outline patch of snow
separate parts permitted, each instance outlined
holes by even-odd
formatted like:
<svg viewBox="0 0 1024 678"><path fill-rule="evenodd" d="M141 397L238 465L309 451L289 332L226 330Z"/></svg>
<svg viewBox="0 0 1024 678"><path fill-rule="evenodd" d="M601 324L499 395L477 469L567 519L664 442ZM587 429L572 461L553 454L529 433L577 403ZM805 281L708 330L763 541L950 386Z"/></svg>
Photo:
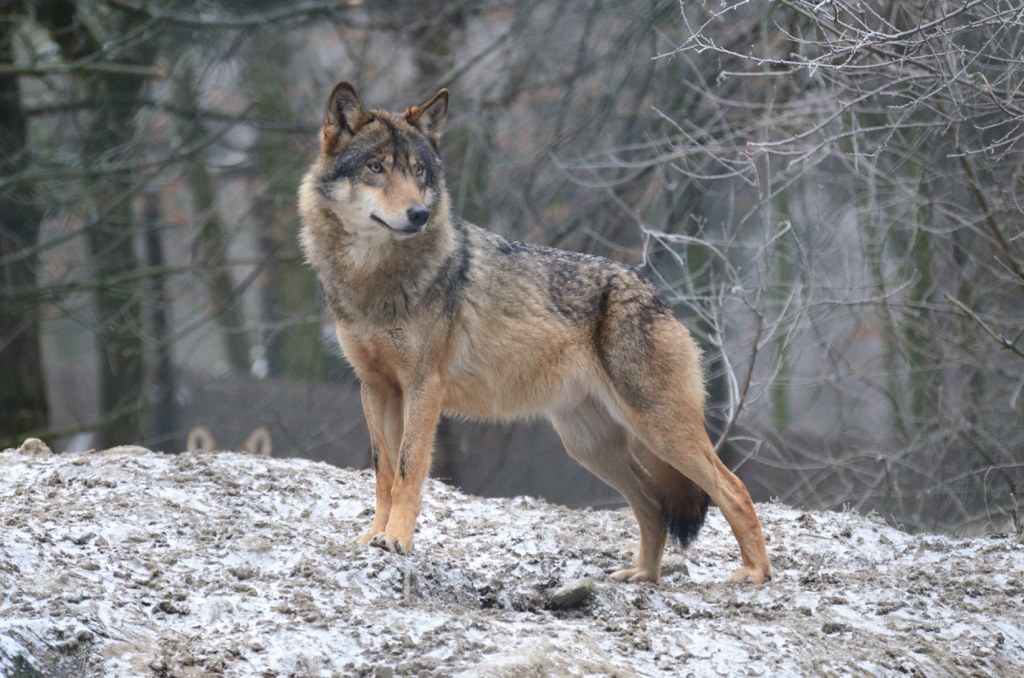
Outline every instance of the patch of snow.
<svg viewBox="0 0 1024 678"><path fill-rule="evenodd" d="M670 546L659 585L615 583L605 574L630 564L638 533L629 511L572 511L529 498L477 499L428 480L414 553L404 558L352 542L371 522L374 496L372 475L297 459L263 459L235 453L166 455L126 446L102 452L59 454L11 449L0 454L0 675L153 675L303 676L363 675L574 676L904 674L1024 675L1024 548L1014 536L967 539L903 534L878 520L847 513L804 512L776 504L758 505L777 578L762 588L723 583L739 557L734 538L720 513L712 508L699 540L685 552ZM594 592L575 608L552 610L549 597L565 584L592 579Z"/></svg>

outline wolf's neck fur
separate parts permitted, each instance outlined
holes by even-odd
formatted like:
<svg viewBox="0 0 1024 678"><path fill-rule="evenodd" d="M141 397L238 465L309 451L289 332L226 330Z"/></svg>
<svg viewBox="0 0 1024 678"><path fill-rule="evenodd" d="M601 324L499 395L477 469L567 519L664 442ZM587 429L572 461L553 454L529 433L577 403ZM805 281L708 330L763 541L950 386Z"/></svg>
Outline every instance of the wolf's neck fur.
<svg viewBox="0 0 1024 678"><path fill-rule="evenodd" d="M323 284L329 311L338 321L359 321L373 319L376 324L397 322L410 315L415 309L431 306L423 303L425 295L440 272L457 250L448 200L446 195L436 209L431 221L421 234L402 240L389 237L371 243L345 227L338 217L326 209L318 207L303 216L304 225L300 237L307 259L317 272Z"/></svg>

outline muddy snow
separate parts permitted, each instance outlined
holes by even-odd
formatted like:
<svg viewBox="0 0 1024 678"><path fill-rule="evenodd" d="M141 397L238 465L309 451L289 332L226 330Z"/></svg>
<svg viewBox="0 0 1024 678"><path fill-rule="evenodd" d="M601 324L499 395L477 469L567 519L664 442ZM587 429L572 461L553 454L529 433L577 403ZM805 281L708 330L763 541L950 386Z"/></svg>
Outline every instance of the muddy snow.
<svg viewBox="0 0 1024 678"><path fill-rule="evenodd" d="M777 578L763 588L723 583L738 560L737 547L721 515L714 508L698 541L686 552L670 547L660 584L619 584L605 574L629 563L638 533L628 511L575 511L527 498L478 500L433 480L428 483L413 555L403 557L353 543L372 518L373 476L297 459L261 459L234 453L166 455L138 448L54 455L41 448L0 452L0 676L470 676L945 675L1024 675L1024 546L1011 535L969 539L907 535L876 520L847 513L806 512L775 504L758 506Z"/></svg>

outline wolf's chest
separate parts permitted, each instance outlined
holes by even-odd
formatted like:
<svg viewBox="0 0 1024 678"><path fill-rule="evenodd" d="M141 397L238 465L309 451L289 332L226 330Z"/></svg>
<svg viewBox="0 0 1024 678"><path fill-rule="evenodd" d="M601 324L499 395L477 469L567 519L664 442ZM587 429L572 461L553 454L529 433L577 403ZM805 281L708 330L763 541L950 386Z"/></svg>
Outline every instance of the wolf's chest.
<svg viewBox="0 0 1024 678"><path fill-rule="evenodd" d="M421 361L424 348L414 335L405 328L399 325L384 327L371 327L359 322L336 320L335 325L338 340L343 352L361 380L368 381L382 380L395 384L401 384L413 378Z"/></svg>

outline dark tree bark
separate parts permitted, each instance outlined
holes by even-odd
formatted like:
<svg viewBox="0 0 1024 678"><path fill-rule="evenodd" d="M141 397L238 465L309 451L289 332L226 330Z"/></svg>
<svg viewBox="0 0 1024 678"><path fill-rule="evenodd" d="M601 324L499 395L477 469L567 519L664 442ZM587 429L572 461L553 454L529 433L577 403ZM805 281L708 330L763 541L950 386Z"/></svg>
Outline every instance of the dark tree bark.
<svg viewBox="0 0 1024 678"><path fill-rule="evenodd" d="M144 277L137 275L139 264L135 249L135 224L130 202L137 177L125 172L98 174L87 190L86 204L90 206L85 229L96 285L97 329L96 333L101 385L101 408L100 443L105 446L135 442L141 438L146 401L142 389L145 373L142 301ZM133 141L133 118L146 77L125 68L125 72L83 72L78 75L79 85L96 102L82 149L83 161L88 167L100 167L112 158L129 155L124 151ZM103 40L91 33L83 4L62 0L38 3L37 12L40 23L48 29L66 61L72 62L104 51ZM111 59L136 65L152 59L153 41L136 41L133 46L108 55ZM130 27L121 26L121 35Z"/></svg>
<svg viewBox="0 0 1024 678"><path fill-rule="evenodd" d="M12 293L34 287L37 282L37 257L35 253L42 216L33 186L14 181L0 190L0 386L0 444L12 444L29 432L46 428L48 415L40 342L39 307L35 301L20 303ZM0 176L17 176L27 165L26 119L22 109L17 76L0 74ZM0 21L0 64L12 64L14 60L11 42L15 21Z"/></svg>
<svg viewBox="0 0 1024 678"><path fill-rule="evenodd" d="M154 358L150 379L151 385L150 389L152 406L151 433L152 440L162 444L172 439L177 432L178 410L175 394L176 379L173 364L172 346L169 339L171 332L172 303L166 291L165 276L155 273L149 279L149 329ZM159 222L160 213L159 198L155 192L147 192L144 196L143 218L146 231L145 235L147 264L153 272L162 270L166 263L163 244L163 234Z"/></svg>

